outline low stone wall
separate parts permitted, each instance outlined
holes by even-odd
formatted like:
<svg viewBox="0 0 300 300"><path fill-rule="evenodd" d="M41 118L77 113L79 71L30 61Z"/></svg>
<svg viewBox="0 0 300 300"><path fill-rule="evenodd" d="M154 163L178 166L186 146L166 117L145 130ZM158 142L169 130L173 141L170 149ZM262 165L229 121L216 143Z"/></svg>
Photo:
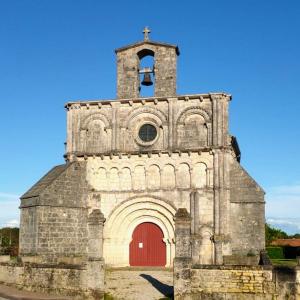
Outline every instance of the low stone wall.
<svg viewBox="0 0 300 300"><path fill-rule="evenodd" d="M295 300L300 299L300 270L298 267L294 268L274 268L271 266L216 266L195 265L190 267L182 268L182 262L175 260L174 268L174 289L175 299L179 300L196 299L230 299L234 300L247 299L264 300L262 299Z"/></svg>
<svg viewBox="0 0 300 300"><path fill-rule="evenodd" d="M0 282L9 285L13 285L25 290L46 292L50 292L62 295L74 296L74 299L103 299L104 295L104 262L100 260L96 261L90 261L82 265L51 265L28 263L20 263L16 264L8 263L0 263Z"/></svg>
<svg viewBox="0 0 300 300"><path fill-rule="evenodd" d="M231 297L239 293L239 299L251 299L251 294L255 294L255 299L268 299L268 295L270 295L270 299L273 299L271 295L275 293L275 283L273 280L273 275L272 270L264 270L260 268L238 267L233 267L229 268L216 268L195 268L191 269L191 294L215 294L222 295L226 294L226 296L232 294Z"/></svg>

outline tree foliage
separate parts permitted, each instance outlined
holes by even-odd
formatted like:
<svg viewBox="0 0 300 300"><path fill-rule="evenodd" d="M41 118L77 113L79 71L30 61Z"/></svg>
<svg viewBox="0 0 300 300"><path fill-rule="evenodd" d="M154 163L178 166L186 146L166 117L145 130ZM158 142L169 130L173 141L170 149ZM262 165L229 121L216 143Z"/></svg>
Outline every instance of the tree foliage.
<svg viewBox="0 0 300 300"><path fill-rule="evenodd" d="M265 231L266 245L270 245L273 240L279 239L283 239L290 238L290 236L285 232L279 229L272 227L268 224L266 222L265 227Z"/></svg>
<svg viewBox="0 0 300 300"><path fill-rule="evenodd" d="M14 228L6 227L0 229L0 254L4 255L8 255L15 256L18 254L19 238L19 228Z"/></svg>

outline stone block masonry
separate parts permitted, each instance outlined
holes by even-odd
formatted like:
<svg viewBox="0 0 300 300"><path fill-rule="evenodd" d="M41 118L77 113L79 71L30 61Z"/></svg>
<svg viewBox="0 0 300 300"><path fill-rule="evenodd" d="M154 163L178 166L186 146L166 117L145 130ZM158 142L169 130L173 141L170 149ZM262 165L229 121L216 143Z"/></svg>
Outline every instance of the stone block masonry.
<svg viewBox="0 0 300 300"><path fill-rule="evenodd" d="M176 261L174 271L174 287L175 295L174 299L178 300L197 299L225 299L236 300L240 299L255 300L273 299L284 300L296 300L300 299L300 268L291 269L275 268L271 266L231 266L195 265L186 270L184 278L177 270L177 265L179 266L180 262Z"/></svg>
<svg viewBox="0 0 300 300"><path fill-rule="evenodd" d="M95 270L91 272L91 269L95 269L95 264L90 265L89 263L82 265L52 265L28 263L11 264L7 263L0 263L0 282L9 285L17 286L18 288L33 291L49 292L67 296L71 296L75 299L81 300L84 299L92 299L96 300L103 299L104 295L103 289L96 288L91 286L91 281L93 284ZM98 262L97 268L103 271L103 262Z"/></svg>
<svg viewBox="0 0 300 300"><path fill-rule="evenodd" d="M271 265L236 265L237 260L232 260L233 265L194 264L192 257L192 252L190 248L191 226L191 219L186 209L180 208L175 215L175 226L176 256L174 260L174 300L181 300L203 299L210 300L220 299L233 300L264 300L262 299L295 300L300 299L300 267L290 268L276 268ZM227 259L227 264L231 261ZM246 261L243 257L242 261Z"/></svg>

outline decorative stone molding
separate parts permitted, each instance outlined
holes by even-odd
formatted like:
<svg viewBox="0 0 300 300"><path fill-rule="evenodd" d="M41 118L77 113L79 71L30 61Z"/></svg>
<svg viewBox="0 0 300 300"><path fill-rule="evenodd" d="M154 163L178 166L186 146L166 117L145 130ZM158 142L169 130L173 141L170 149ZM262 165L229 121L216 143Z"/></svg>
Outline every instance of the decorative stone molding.
<svg viewBox="0 0 300 300"><path fill-rule="evenodd" d="M132 120L138 116L142 115L143 114L151 114L157 117L161 122L159 125L166 123L168 119L168 117L160 110L159 109L148 106L144 106L142 107L138 107L132 110L132 111L126 119L124 123L123 127L128 128Z"/></svg>
<svg viewBox="0 0 300 300"><path fill-rule="evenodd" d="M211 121L211 117L210 112L209 112L205 109L203 107L197 106L191 106L193 107L189 107L180 112L177 118L176 124L183 124L184 126L184 121L187 116L195 114L201 115L204 119L206 123L212 122Z"/></svg>
<svg viewBox="0 0 300 300"><path fill-rule="evenodd" d="M94 113L90 115L89 115L85 118L82 120L80 128L83 130L87 130L90 122L94 121L95 120L100 120L104 123L106 128L111 128L111 125L109 121L105 115L101 113L97 112L98 113Z"/></svg>

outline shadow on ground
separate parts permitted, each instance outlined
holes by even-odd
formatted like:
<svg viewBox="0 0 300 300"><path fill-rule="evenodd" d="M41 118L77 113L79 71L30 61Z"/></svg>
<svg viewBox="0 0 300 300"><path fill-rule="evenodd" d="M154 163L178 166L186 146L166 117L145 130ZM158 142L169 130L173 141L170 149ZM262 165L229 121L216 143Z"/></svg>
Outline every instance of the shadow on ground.
<svg viewBox="0 0 300 300"><path fill-rule="evenodd" d="M145 279L155 288L166 297L173 299L173 286L168 285L163 283L150 275L146 274L140 274L141 277Z"/></svg>

